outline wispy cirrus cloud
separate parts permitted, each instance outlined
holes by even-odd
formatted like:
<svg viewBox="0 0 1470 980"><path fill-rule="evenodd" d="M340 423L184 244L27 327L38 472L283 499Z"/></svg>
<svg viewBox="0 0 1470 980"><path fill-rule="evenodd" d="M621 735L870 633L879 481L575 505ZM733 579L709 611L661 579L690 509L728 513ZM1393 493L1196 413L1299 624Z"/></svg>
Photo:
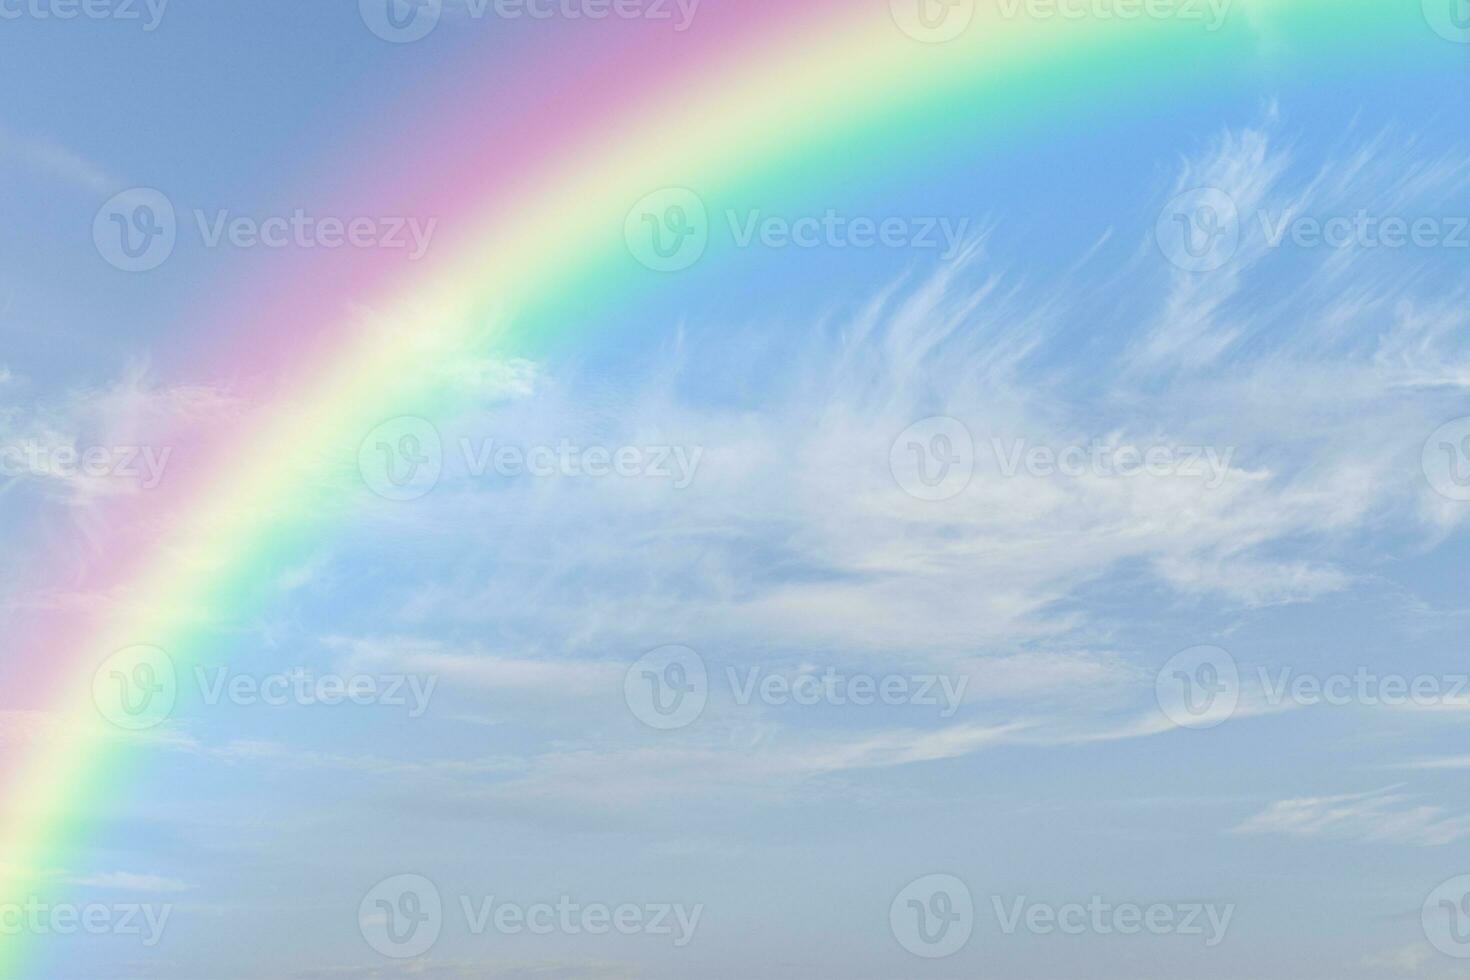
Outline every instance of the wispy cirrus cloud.
<svg viewBox="0 0 1470 980"><path fill-rule="evenodd" d="M107 194L126 186L124 181L110 173L103 167L80 153L44 136L22 134L0 126L0 165L9 164L41 177L54 179L92 193Z"/></svg>
<svg viewBox="0 0 1470 980"><path fill-rule="evenodd" d="M1399 785L1362 793L1320 797L1306 797L1279 801L1236 826L1234 832L1240 834L1279 834L1297 837L1347 840L1368 843L1385 843L1427 847L1447 845L1470 837L1470 813L1456 814L1443 807L1416 803L1412 796L1397 792Z"/></svg>

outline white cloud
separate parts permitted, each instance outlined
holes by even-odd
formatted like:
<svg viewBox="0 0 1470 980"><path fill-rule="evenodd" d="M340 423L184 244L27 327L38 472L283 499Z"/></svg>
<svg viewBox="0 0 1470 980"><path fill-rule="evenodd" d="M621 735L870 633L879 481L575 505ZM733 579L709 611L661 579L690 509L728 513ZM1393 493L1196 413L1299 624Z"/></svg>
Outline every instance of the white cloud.
<svg viewBox="0 0 1470 980"><path fill-rule="evenodd" d="M1414 980L1467 980L1470 976L1470 970L1463 963L1451 960L1423 940L1401 946L1363 958L1362 964L1375 971L1375 977L1382 976L1383 971L1414 978Z"/></svg>
<svg viewBox="0 0 1470 980"><path fill-rule="evenodd" d="M1433 290L1339 256L1307 261L1288 330L1278 309L1242 308L1246 278L1283 259L1248 241L1237 269L1203 280L1164 273L1145 326L1075 358L1053 356L1093 314L1086 287L1020 288L977 249L924 279L893 284L851 315L794 334L788 325L754 325L733 341L687 337L609 385L529 362L464 361L443 380L471 393L477 409L440 423L445 435L523 444L701 446L705 461L688 490L636 478L483 480L451 468L434 494L407 507L366 499L351 540L282 577L281 587L307 593L347 579L342 569L384 568L381 580L356 577L360 634L328 643L349 666L443 675L456 719L501 720L531 710L549 726L576 721L578 736L500 756L386 758L241 739L216 749L162 742L235 764L306 768L427 781L445 792L582 807L634 807L671 796L746 796L901 765L935 763L1005 746L1060 746L1168 735L1176 727L1153 706L1152 667L1165 653L1118 635L1116 616L1154 616L1164 605L1208 600L1226 610L1309 600L1360 582L1338 545L1374 533L1455 526L1465 515L1424 511L1425 489L1415 482L1420 445L1470 376L1470 350L1455 284ZM758 708L737 716L720 703L676 747L629 733L620 689L623 667L650 647L686 642L723 664L815 663L868 671L939 670L966 677L988 716L915 726L914 719L874 714L859 729L792 724ZM1466 819L1383 793L1278 802L1239 830L1435 844L1463 837ZM1182 169L1175 188L1209 180L1230 188L1244 206L1338 201L1371 164L1357 153L1333 184L1331 160L1303 190L1282 189L1289 161L1267 125L1226 135ZM993 446L1018 440L1049 447L1126 444L1214 448L1230 461L1213 487L1198 478L1006 475ZM232 408L211 388L158 388L139 373L26 419L65 440L105 421L130 434L149 430L139 419L195 419ZM920 501L899 488L888 464L893 440L916 421L937 414L962 420L977 447L975 479L953 500ZM1391 201L1453 190L1464 175L1448 164L1419 171ZM1267 711L1248 691L1231 724ZM1110 616L1087 601L1099 595L1125 609ZM486 637L457 645L444 635Z"/></svg>
<svg viewBox="0 0 1470 980"><path fill-rule="evenodd" d="M1470 814L1454 814L1441 807L1415 804L1411 796L1394 792L1397 786L1358 794L1290 799L1277 802L1238 825L1233 831L1242 834L1282 834L1290 836L1350 840L1371 843L1390 843L1417 846L1442 846L1470 837Z"/></svg>
<svg viewBox="0 0 1470 980"><path fill-rule="evenodd" d="M207 384L160 384L152 379L145 364L131 364L117 379L105 385L72 389L39 397L18 390L0 405L0 459L4 459L4 475L12 480L26 480L42 488L53 500L84 509L107 497L132 494L157 485L164 477L177 440L204 425L223 422L239 414L240 404L224 390ZM80 456L90 450L106 454L94 468L81 465Z"/></svg>
<svg viewBox="0 0 1470 980"><path fill-rule="evenodd" d="M1290 256L1252 238L1219 277L1175 276L1159 254L1154 316L1083 358L1051 356L1059 335L1091 316L1086 288L1062 285L1038 296L992 266L979 247L926 278L893 284L853 313L799 332L754 324L738 343L687 335L608 386L547 365L477 363L457 380L497 403L439 423L445 436L519 444L701 446L704 462L688 490L639 479L478 479L450 465L438 490L409 509L369 502L354 519L392 535L365 534L335 562L371 562L376 539L425 558L411 581L391 581L360 637L335 641L351 663L444 675L455 718L591 724L599 734L521 755L519 769L491 759L459 762L493 782L496 798L629 806L671 795L763 792L778 785L1017 746L1061 746L1166 736L1177 728L1153 704L1153 669L1169 651L1136 649L1093 597L1151 617L1172 603L1230 611L1319 598L1372 577L1342 558L1367 534L1440 533L1466 516L1426 511L1418 472L1421 441L1442 422L1470 368L1458 286L1387 274L1374 254ZM794 724L758 707L738 716L712 698L705 733L674 748L647 745L618 728L622 667L662 643L687 643L722 665L810 663L874 672L928 669L970 678L967 708L988 711L913 728L913 719L874 715L858 730ZM1338 207L1368 186L1389 206L1458 192L1464 169L1442 160L1382 192L1384 144L1321 163L1300 186L1285 186L1291 164L1269 117L1259 128L1227 133L1182 168L1174 189L1210 181L1230 188L1243 209ZM1020 439L1037 446L1136 444L1217 449L1219 478L1006 475L993 445ZM1437 843L1460 834L1461 818L1396 797L1283 801L1242 828ZM917 420L936 414L962 420L977 446L975 478L956 498L931 503L903 493L888 466L892 441ZM1258 690L1244 690L1230 725L1273 712ZM1244 289L1257 274L1300 274L1293 290ZM493 636L482 643L443 643L444 634Z"/></svg>
<svg viewBox="0 0 1470 980"><path fill-rule="evenodd" d="M446 682L467 688L503 693L514 697L535 694L568 697L618 690L625 667L621 664L549 659L525 656L509 657L474 648L453 649L439 642L404 638L349 639L335 637L325 640L328 646L342 651L344 670L384 670L442 677Z"/></svg>
<svg viewBox="0 0 1470 980"><path fill-rule="evenodd" d="M179 879L158 875L123 872L109 872L88 875L67 877L67 881L72 884L120 891L162 893L180 892L189 890L189 885Z"/></svg>
<svg viewBox="0 0 1470 980"><path fill-rule="evenodd" d="M108 194L124 186L124 182L82 155L48 138L22 135L0 127L0 162L7 162L46 177L55 178L88 191L100 194Z"/></svg>
<svg viewBox="0 0 1470 980"><path fill-rule="evenodd" d="M1470 755L1462 755L1427 759L1408 764L1407 768L1430 770L1459 769L1470 769Z"/></svg>

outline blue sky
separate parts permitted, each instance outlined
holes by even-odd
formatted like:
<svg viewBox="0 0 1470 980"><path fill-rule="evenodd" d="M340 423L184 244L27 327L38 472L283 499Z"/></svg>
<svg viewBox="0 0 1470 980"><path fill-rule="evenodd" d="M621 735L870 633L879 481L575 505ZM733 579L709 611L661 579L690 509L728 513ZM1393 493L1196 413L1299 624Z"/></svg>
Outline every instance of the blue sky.
<svg viewBox="0 0 1470 980"><path fill-rule="evenodd" d="M1470 129L1463 71L1381 66L1368 54L1358 70L1318 74L1250 65L1213 95L1118 106L940 155L882 180L844 180L764 213L964 222L964 248L751 247L692 271L706 286L652 294L538 357L464 364L465 412L433 421L444 451L433 492L391 501L366 466L338 534L304 549L247 614L212 631L206 674L182 668L172 716L131 745L138 765L55 876L55 900L171 909L161 936L37 937L48 977L542 977L1453 978L1470 976L1470 885L1470 748L1464 593L1470 418ZM161 420L227 410L230 391L179 366L200 284L226 283L245 255L185 241L159 270L128 276L101 259L89 233L97 208L123 188L154 185L189 206L287 214L341 144L376 125L377 86L430 79L449 44L479 44L490 59L534 40L527 26L400 51L365 31L352 4L263 3L229 11L170 5L156 31L125 23L0 22L0 447L106 444ZM102 481L31 467L2 484L0 526L7 538L84 520ZM475 929L474 909L545 904L668 909L674 932ZM1046 930L1046 917L1090 902L1199 916L1203 931ZM402 958L377 915L428 881L444 907L431 949ZM362 705L252 694L290 671L378 684ZM626 451L630 475L589 476L588 447ZM935 941L913 916L950 911L963 895L973 909ZM1179 676L1223 696L1198 715L1180 708ZM1233 249L1208 236L1222 200L1235 210ZM1420 244L1384 245L1395 221L1420 229ZM1156 452L1152 472L1121 460L1120 447ZM46 733L7 723L0 736L20 744ZM1007 917L1035 906L1038 926L1006 929ZM1426 52L1453 44L1425 28ZM1333 218L1344 239L1318 241Z"/></svg>

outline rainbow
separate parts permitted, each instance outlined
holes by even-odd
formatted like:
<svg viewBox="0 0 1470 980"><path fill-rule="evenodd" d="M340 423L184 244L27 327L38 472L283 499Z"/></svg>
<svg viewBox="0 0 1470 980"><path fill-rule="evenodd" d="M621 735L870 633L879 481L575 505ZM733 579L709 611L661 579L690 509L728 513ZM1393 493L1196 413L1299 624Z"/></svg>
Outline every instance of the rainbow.
<svg viewBox="0 0 1470 980"><path fill-rule="evenodd" d="M416 263L364 251L253 269L204 303L171 372L192 379L227 379L249 409L180 442L165 486L109 504L111 528L89 560L32 575L38 595L103 597L88 607L57 601L28 605L13 633L1 717L9 747L0 774L0 896L22 897L44 886L45 868L65 865L68 840L86 831L86 804L114 791L132 763L126 740L98 719L93 676L112 653L142 644L165 649L181 665L204 657L199 638L213 619L251 607L269 579L309 543L333 532L344 496L364 493L356 468L363 437L385 418L447 411L456 395L439 384L446 368L467 358L535 353L586 323L587 314L663 290L698 289L723 260L717 244L688 271L658 272L633 261L626 237L631 208L661 188L689 188L711 209L755 199L773 207L820 190L824 181L908 173L929 157L985 147L1000 135L1026 134L1214 94L1251 71L1347 73L1370 54L1412 66L1465 55L1427 28L1419 3L1372 0L1238 0L1218 31L1192 19L1007 17L1008 4L983 0L958 34L937 44L914 37L903 0L707 0L685 33L655 22L567 23L554 49L509 54L506 60L454 59L423 87L398 93L380 115L400 126L355 135L346 179L338 161L323 160L318 181L343 200L391 201L401 213L441 216L430 255ZM0 949L0 976L25 975L29 952L10 941Z"/></svg>

